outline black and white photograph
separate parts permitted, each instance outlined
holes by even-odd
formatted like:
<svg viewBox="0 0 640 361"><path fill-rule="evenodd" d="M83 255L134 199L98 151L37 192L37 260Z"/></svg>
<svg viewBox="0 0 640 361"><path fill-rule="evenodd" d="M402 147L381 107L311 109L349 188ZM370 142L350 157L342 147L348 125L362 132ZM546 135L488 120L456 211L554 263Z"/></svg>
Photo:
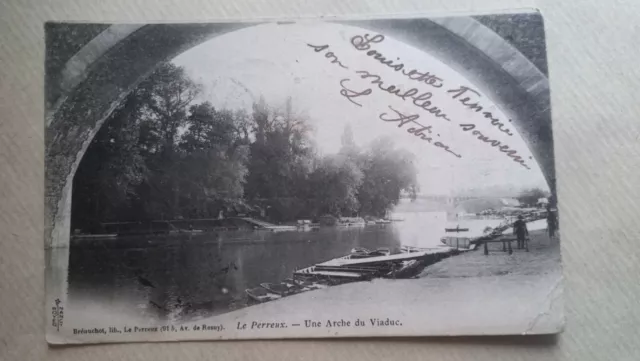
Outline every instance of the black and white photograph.
<svg viewBox="0 0 640 361"><path fill-rule="evenodd" d="M564 328L559 220L549 83L543 18L538 11L438 16L245 20L233 22L128 24L50 22L45 25L45 221L47 341L52 344L233 339L556 334Z"/></svg>

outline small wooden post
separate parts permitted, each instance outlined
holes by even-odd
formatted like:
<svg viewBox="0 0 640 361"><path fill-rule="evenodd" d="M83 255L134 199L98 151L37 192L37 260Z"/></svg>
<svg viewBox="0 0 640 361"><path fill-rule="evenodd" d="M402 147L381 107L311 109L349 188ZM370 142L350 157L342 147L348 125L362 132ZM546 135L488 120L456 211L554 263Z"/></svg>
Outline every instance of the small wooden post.
<svg viewBox="0 0 640 361"><path fill-rule="evenodd" d="M503 252L506 252L507 251L506 247L506 243L504 239L503 242ZM510 246L510 241L509 244Z"/></svg>
<svg viewBox="0 0 640 361"><path fill-rule="evenodd" d="M510 256L511 255L513 254L511 242L512 241L508 241L508 247Z"/></svg>
<svg viewBox="0 0 640 361"><path fill-rule="evenodd" d="M487 243L486 241L482 242L484 243L484 254L485 256L488 255L488 250Z"/></svg>

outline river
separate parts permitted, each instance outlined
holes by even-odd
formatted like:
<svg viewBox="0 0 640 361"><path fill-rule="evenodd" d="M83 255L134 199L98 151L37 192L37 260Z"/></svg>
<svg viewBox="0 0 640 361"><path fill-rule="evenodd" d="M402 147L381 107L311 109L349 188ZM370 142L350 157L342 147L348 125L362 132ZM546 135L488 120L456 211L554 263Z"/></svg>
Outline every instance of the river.
<svg viewBox="0 0 640 361"><path fill-rule="evenodd" d="M376 248L387 247L397 251L401 245L424 247L437 247L446 227L470 228L470 232L478 233L488 225L495 226L499 220L448 220L445 212L413 212L392 214L392 218L402 220L391 224L353 227L324 227L316 231L269 232L265 231L233 231L193 236L132 237L83 243L77 242L71 248L69 264L69 301L71 307L83 307L96 302L112 312L141 313L146 317L191 319L211 316L246 306L245 289L258 286L263 282L278 282L290 277L296 269L347 254L354 247Z"/></svg>

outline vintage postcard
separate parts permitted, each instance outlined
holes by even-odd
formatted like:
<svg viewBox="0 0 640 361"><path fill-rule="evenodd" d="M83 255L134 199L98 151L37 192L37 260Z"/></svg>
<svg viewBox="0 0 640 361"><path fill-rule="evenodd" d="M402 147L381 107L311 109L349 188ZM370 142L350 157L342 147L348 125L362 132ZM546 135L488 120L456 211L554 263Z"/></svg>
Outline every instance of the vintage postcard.
<svg viewBox="0 0 640 361"><path fill-rule="evenodd" d="M555 169L547 62L543 18L537 11L403 18L272 20L169 24L46 23L46 181L45 218L47 339L51 344L222 339L539 334L560 333L564 324Z"/></svg>

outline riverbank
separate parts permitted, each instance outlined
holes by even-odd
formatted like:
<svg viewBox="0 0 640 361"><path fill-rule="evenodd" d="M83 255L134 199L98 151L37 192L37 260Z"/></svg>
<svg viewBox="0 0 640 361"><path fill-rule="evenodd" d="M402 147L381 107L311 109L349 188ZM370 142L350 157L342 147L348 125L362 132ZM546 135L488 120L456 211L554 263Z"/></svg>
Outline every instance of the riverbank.
<svg viewBox="0 0 640 361"><path fill-rule="evenodd" d="M530 252L516 250L512 256L501 251L501 245L490 245L490 254L486 256L479 250L446 259L425 269L418 279L400 280L375 279L370 282L359 282L296 295L277 301L249 307L213 318L212 321L229 324L254 320L285 322L290 326L277 335L281 337L289 334L301 337L312 331L314 335L342 336L384 335L393 327L395 335L471 335L534 334L558 332L562 324L560 251L557 239L549 239L544 230L531 231ZM366 331L355 328L322 328L315 331L304 327L304 320L368 320L372 318L387 319L400 322L401 326L384 326L371 328ZM273 337L267 332L253 330L248 333L243 332L243 337ZM321 310L330 308L332 312L324 314Z"/></svg>
<svg viewBox="0 0 640 361"><path fill-rule="evenodd" d="M514 276L555 274L561 272L560 265L560 253L557 239L550 240L545 230L535 230L530 232L529 252L515 248L515 242L513 242L513 255L509 255L503 251L502 243L488 243L489 255L485 256L481 250L465 253L442 261L427 268L419 277L438 278L456 278L485 277L509 275Z"/></svg>

